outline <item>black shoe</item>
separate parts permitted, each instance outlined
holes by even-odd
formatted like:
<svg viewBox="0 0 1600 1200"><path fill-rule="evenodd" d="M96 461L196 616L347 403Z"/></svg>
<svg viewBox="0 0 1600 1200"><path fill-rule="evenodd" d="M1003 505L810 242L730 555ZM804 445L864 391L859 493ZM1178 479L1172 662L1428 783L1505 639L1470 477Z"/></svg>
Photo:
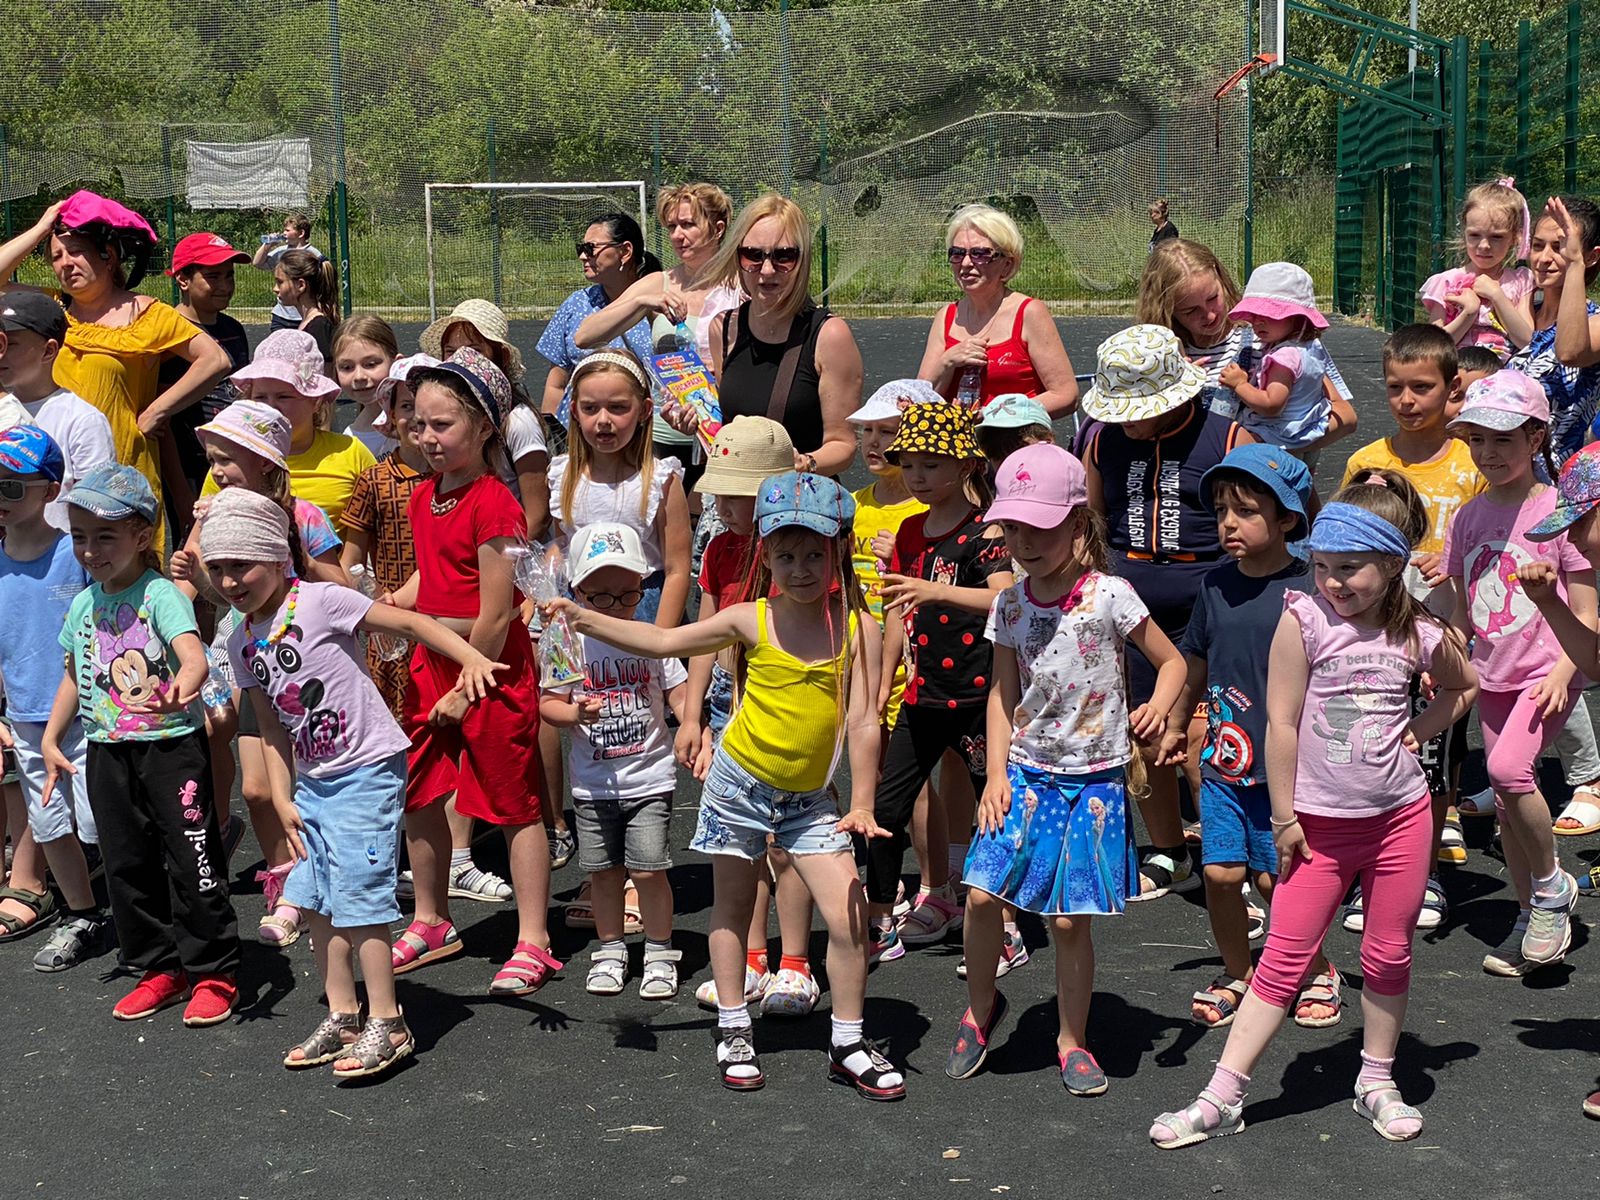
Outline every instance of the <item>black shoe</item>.
<svg viewBox="0 0 1600 1200"><path fill-rule="evenodd" d="M717 1031L717 1056L719 1072L723 1086L731 1090L750 1091L761 1089L765 1082L752 1041L753 1031L748 1025L732 1028L719 1027ZM754 1076L742 1073L738 1075L731 1074L731 1068L736 1066L754 1068Z"/></svg>
<svg viewBox="0 0 1600 1200"><path fill-rule="evenodd" d="M831 1046L829 1054L829 1077L832 1081L853 1086L863 1097L877 1101L893 1101L905 1099L906 1091L902 1074L900 1083L886 1084L884 1078L892 1074L900 1074L872 1043L864 1038L848 1046ZM843 1064L856 1052L864 1052L871 1059L868 1068L858 1075Z"/></svg>

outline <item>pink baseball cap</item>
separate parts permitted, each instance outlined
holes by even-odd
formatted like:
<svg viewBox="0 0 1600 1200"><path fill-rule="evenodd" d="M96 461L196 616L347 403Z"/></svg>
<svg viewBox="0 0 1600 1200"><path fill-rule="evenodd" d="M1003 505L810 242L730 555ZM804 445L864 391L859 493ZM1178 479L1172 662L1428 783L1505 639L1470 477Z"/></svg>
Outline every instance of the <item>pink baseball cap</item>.
<svg viewBox="0 0 1600 1200"><path fill-rule="evenodd" d="M1306 318L1318 331L1328 327L1328 320L1316 307L1312 277L1301 267L1286 261L1262 264L1252 271L1240 300L1228 314L1231 320L1248 320L1252 315L1271 319Z"/></svg>
<svg viewBox="0 0 1600 1200"><path fill-rule="evenodd" d="M1551 411L1547 394L1540 383L1519 371L1503 369L1473 382L1467 389L1463 406L1457 416L1449 422L1449 426L1472 425L1503 432L1519 428L1529 420L1537 420L1547 425L1551 420Z"/></svg>
<svg viewBox="0 0 1600 1200"><path fill-rule="evenodd" d="M996 499L985 515L985 521L1012 521L1044 529L1057 527L1068 517L1073 509L1088 504L1085 470L1080 460L1060 445L1039 443L1023 447L1003 461L996 475Z"/></svg>

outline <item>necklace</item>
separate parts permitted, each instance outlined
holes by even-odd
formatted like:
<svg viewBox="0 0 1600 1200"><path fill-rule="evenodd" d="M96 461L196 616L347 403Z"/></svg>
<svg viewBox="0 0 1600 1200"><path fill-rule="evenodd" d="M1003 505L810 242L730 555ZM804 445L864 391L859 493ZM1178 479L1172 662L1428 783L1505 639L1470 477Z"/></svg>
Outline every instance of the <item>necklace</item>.
<svg viewBox="0 0 1600 1200"><path fill-rule="evenodd" d="M264 650L267 646L275 644L284 638L294 623L300 581L296 579L288 591L284 618L279 627L264 638L255 636L248 615L245 620L247 638L251 639L258 650Z"/></svg>
<svg viewBox="0 0 1600 1200"><path fill-rule="evenodd" d="M458 504L459 496L440 502L436 493L430 497L429 505L431 514L436 517L446 515L452 511Z"/></svg>

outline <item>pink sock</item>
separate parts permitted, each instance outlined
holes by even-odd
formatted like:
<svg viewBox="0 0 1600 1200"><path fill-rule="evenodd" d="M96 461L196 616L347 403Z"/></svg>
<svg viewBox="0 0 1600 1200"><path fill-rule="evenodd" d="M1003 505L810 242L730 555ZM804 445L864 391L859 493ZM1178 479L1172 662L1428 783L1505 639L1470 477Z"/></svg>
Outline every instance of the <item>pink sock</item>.
<svg viewBox="0 0 1600 1200"><path fill-rule="evenodd" d="M1230 1106L1238 1104L1244 1099L1250 1077L1219 1065L1205 1090ZM1208 1099L1203 1095L1194 1102L1201 1114L1203 1130L1211 1130L1221 1124L1223 1113ZM1150 1135L1154 1140L1162 1142L1176 1140L1176 1131L1158 1120L1151 1128Z"/></svg>
<svg viewBox="0 0 1600 1200"><path fill-rule="evenodd" d="M1391 1057L1386 1059L1375 1058L1362 1051L1361 1056L1361 1068L1357 1080L1358 1086L1382 1082L1392 1083L1392 1070L1395 1059ZM1395 1118L1388 1122L1389 1132L1400 1137L1416 1137L1422 1129L1422 1122L1414 1118ZM1384 1095L1382 1090L1371 1093L1371 1098L1363 1102L1376 1118L1378 1106L1372 1101Z"/></svg>

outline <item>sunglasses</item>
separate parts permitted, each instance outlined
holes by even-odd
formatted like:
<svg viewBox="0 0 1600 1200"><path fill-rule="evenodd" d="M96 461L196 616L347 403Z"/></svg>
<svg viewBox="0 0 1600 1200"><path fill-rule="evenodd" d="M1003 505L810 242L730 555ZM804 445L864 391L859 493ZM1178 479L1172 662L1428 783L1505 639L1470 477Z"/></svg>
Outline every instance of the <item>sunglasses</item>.
<svg viewBox="0 0 1600 1200"><path fill-rule="evenodd" d="M10 478L0 479L0 499L10 502L19 502L24 498L27 488L33 486L45 486L51 481L45 480L26 480Z"/></svg>
<svg viewBox="0 0 1600 1200"><path fill-rule="evenodd" d="M618 246L622 243L581 241L575 243L575 249L578 257L594 257L602 250Z"/></svg>
<svg viewBox="0 0 1600 1200"><path fill-rule="evenodd" d="M641 602L644 592L638 588L619 593L595 592L580 589L587 600L597 609L602 611L614 608L634 606Z"/></svg>
<svg viewBox="0 0 1600 1200"><path fill-rule="evenodd" d="M740 264L745 269L758 270L769 260L777 270L786 271L794 269L800 260L801 252L798 247L780 247L770 250L754 247L740 246L737 252Z"/></svg>
<svg viewBox="0 0 1600 1200"><path fill-rule="evenodd" d="M988 265L995 260L1007 257L1004 252L990 248L965 248L952 246L947 251L947 259L951 265L959 265L964 258L970 258L973 264L981 268Z"/></svg>

